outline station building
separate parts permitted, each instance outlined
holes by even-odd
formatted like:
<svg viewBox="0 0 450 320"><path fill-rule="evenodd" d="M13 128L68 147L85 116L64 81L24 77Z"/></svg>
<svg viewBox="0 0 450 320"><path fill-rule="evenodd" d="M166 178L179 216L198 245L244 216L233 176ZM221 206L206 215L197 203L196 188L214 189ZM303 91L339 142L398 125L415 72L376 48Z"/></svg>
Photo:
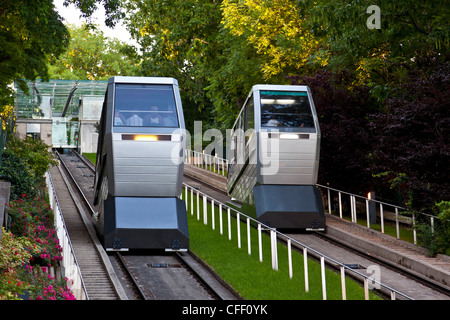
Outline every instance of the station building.
<svg viewBox="0 0 450 320"><path fill-rule="evenodd" d="M27 83L29 90L27 95L15 85L16 132L20 139L29 136L40 138L53 148L70 149L76 149L82 153L97 153L98 132L97 128L100 118L105 93L108 81L70 80L51 80L47 82L37 81Z"/></svg>

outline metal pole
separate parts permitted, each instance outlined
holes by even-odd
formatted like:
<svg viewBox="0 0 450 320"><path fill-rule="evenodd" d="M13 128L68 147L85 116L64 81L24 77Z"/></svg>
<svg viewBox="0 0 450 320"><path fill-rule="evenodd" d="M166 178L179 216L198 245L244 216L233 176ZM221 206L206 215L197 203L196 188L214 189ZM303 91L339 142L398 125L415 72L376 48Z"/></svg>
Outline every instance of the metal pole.
<svg viewBox="0 0 450 320"><path fill-rule="evenodd" d="M212 199L212 204L211 202L212 210L212 230L215 230L215 204L214 199Z"/></svg>
<svg viewBox="0 0 450 320"><path fill-rule="evenodd" d="M240 226L240 215L238 211L237 214L236 218L237 224L237 234L238 244L238 248L241 248L241 243Z"/></svg>
<svg viewBox="0 0 450 320"><path fill-rule="evenodd" d="M223 222L222 207L222 203L219 203L219 225L220 233L222 236L223 232Z"/></svg>
<svg viewBox="0 0 450 320"><path fill-rule="evenodd" d="M346 300L346 292L345 275L345 267L343 266L340 267L341 275L341 284L342 296L342 300Z"/></svg>
<svg viewBox="0 0 450 320"><path fill-rule="evenodd" d="M229 207L227 211L228 219L228 235L230 241L231 239L231 216L230 209Z"/></svg>
<svg viewBox="0 0 450 320"><path fill-rule="evenodd" d="M395 213L396 227L397 239L400 239L399 234L399 227L398 212L398 208L395 208Z"/></svg>
<svg viewBox="0 0 450 320"><path fill-rule="evenodd" d="M322 284L322 288L323 300L327 300L326 287L325 269L325 265L324 258L322 255L320 259L321 267L321 272Z"/></svg>
<svg viewBox="0 0 450 320"><path fill-rule="evenodd" d="M200 209L199 200L200 198L198 190L197 193L197 220L200 220Z"/></svg>
<svg viewBox="0 0 450 320"><path fill-rule="evenodd" d="M263 261L262 246L262 238L261 225L262 224L258 223L258 239L259 255L259 259L261 263Z"/></svg>
<svg viewBox="0 0 450 320"><path fill-rule="evenodd" d="M293 275L292 264L292 256L291 243L291 239L289 239L287 240L288 254L288 260L289 272L289 276L292 280Z"/></svg>
<svg viewBox="0 0 450 320"><path fill-rule="evenodd" d="M365 300L369 300L369 296L368 283L368 279L366 278L364 278L364 286Z"/></svg>
<svg viewBox="0 0 450 320"><path fill-rule="evenodd" d="M194 199L193 192L193 188L191 188L191 215L195 214L194 213L193 204L194 206Z"/></svg>
<svg viewBox="0 0 450 320"><path fill-rule="evenodd" d="M271 244L272 262L272 269L278 271L278 267L277 250L277 238L276 231L272 230L271 231Z"/></svg>
<svg viewBox="0 0 450 320"><path fill-rule="evenodd" d="M206 226L207 224L207 200L206 195L203 195L203 215L204 221L203 221Z"/></svg>
<svg viewBox="0 0 450 320"><path fill-rule="evenodd" d="M367 198L366 201L366 212L367 224L367 228L370 228L370 221L369 206L369 202Z"/></svg>
<svg viewBox="0 0 450 320"><path fill-rule="evenodd" d="M309 285L308 270L307 251L306 247L304 248L303 249L304 266L304 270L305 286L305 292L309 292Z"/></svg>
<svg viewBox="0 0 450 320"><path fill-rule="evenodd" d="M250 220L251 219L247 218L247 234L248 250L248 254L251 255L251 245L250 224Z"/></svg>

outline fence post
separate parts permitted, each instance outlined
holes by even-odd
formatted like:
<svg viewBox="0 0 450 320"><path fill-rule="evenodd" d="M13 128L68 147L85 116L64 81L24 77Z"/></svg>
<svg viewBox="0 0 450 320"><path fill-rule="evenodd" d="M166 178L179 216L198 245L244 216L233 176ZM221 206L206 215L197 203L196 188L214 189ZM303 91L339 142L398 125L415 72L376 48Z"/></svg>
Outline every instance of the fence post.
<svg viewBox="0 0 450 320"><path fill-rule="evenodd" d="M308 269L307 252L307 250L305 246L303 249L304 266L304 270L305 286L305 292L309 292L309 286Z"/></svg>
<svg viewBox="0 0 450 320"><path fill-rule="evenodd" d="M228 235L230 241L231 239L231 216L230 209L229 207L227 211L228 219Z"/></svg>
<svg viewBox="0 0 450 320"><path fill-rule="evenodd" d="M384 235L384 213L383 204L380 203L380 213L381 227L381 231Z"/></svg>
<svg viewBox="0 0 450 320"><path fill-rule="evenodd" d="M341 192L338 193L339 201L339 213L341 220L342 218L342 205Z"/></svg>
<svg viewBox="0 0 450 320"><path fill-rule="evenodd" d="M289 239L287 240L288 254L288 260L289 272L289 276L292 280L293 275L292 264L292 258L291 243L291 239Z"/></svg>
<svg viewBox="0 0 450 320"><path fill-rule="evenodd" d="M237 234L238 244L238 248L241 248L241 243L240 226L240 214L238 211L236 216L237 226Z"/></svg>
<svg viewBox="0 0 450 320"><path fill-rule="evenodd" d="M323 299L323 300L327 300L326 287L325 269L325 265L324 258L322 255L320 258L321 268L322 287Z"/></svg>
<svg viewBox="0 0 450 320"><path fill-rule="evenodd" d="M331 199L330 190L328 187L327 191L328 199L328 209L330 215L331 213Z"/></svg>
<svg viewBox="0 0 450 320"><path fill-rule="evenodd" d="M215 211L214 213L215 209L215 201L213 198L211 203L212 211L212 230L215 230Z"/></svg>
<svg viewBox="0 0 450 320"><path fill-rule="evenodd" d="M366 212L367 224L367 228L370 228L370 219L369 206L369 202L367 198L366 201Z"/></svg>
<svg viewBox="0 0 450 320"><path fill-rule="evenodd" d="M250 220L251 219L247 218L247 234L248 250L248 254L251 255L251 241L250 226L251 228L250 224Z"/></svg>
<svg viewBox="0 0 450 320"><path fill-rule="evenodd" d="M346 293L345 276L345 267L343 266L340 267L341 275L341 284L342 296L342 300L346 300Z"/></svg>
<svg viewBox="0 0 450 320"><path fill-rule="evenodd" d="M194 201L193 188L191 188L191 215L195 214L194 213L193 204L194 206Z"/></svg>
<svg viewBox="0 0 450 320"><path fill-rule="evenodd" d="M272 262L272 269L278 271L278 267L277 248L277 238L276 231L273 230L273 229L270 231L271 235L271 244Z"/></svg>
<svg viewBox="0 0 450 320"><path fill-rule="evenodd" d="M205 221L203 221L206 226L207 224L207 200L206 195L203 195L203 220Z"/></svg>
<svg viewBox="0 0 450 320"><path fill-rule="evenodd" d="M219 224L220 234L223 235L223 220L222 207L222 203L219 203Z"/></svg>
<svg viewBox="0 0 450 320"><path fill-rule="evenodd" d="M369 300L368 280L367 278L364 278L364 286L365 300Z"/></svg>
<svg viewBox="0 0 450 320"><path fill-rule="evenodd" d="M197 220L200 220L200 207L199 200L200 198L198 190L197 193Z"/></svg>
<svg viewBox="0 0 450 320"><path fill-rule="evenodd" d="M258 225L258 241L259 255L259 259L261 263L263 261L262 244L262 235L261 228L262 226L259 222Z"/></svg>
<svg viewBox="0 0 450 320"><path fill-rule="evenodd" d="M397 239L400 239L399 232L399 226L398 213L398 209L396 206L395 210L395 214L396 226L396 231Z"/></svg>

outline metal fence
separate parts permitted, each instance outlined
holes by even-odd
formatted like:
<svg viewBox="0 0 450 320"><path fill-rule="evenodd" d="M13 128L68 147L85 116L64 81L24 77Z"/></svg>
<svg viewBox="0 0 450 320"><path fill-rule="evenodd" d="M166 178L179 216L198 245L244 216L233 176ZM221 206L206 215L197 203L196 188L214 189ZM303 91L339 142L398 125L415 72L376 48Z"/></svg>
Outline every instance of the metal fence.
<svg viewBox="0 0 450 320"><path fill-rule="evenodd" d="M228 160L223 158L218 157L216 152L215 156L210 155L203 152L194 151L186 148L185 153L185 163L193 165L197 167L211 171L219 174L223 176L226 176L228 164Z"/></svg>
<svg viewBox="0 0 450 320"><path fill-rule="evenodd" d="M247 243L246 246L248 254L251 255L256 252L260 262L263 263L262 236L263 232L268 233L270 237L271 264L273 270L278 270L278 266L279 256L277 248L278 239L286 242L288 253L288 275L291 279L295 271L292 264L292 245L295 244L297 248L300 248L303 254L303 272L305 292L309 292L308 255L313 254L319 257L320 262L321 274L322 298L327 300L327 285L325 273L325 264L329 263L339 267L341 280L342 299L346 301L346 274L353 274L363 279L364 285L364 296L367 301L369 298L369 288L383 288L389 292L393 300L400 296L406 299L412 299L412 298L380 282L373 277L368 276L315 250L300 242L272 228L221 202L210 197L204 193L189 185L184 184L184 190L181 196L185 202L187 210L192 216L196 216L197 220L203 219L205 226L210 225L213 230L218 229L218 233L222 236L227 236L230 241L233 238L232 233L237 237L237 246L240 250L243 246L241 233L246 232ZM257 248L252 248L252 243L251 236L256 233L251 231L252 228L257 230L256 234L258 244ZM236 219L236 229L232 231L232 219ZM241 223L245 226L242 231ZM208 202L210 205L210 211L208 208Z"/></svg>
<svg viewBox="0 0 450 320"><path fill-rule="evenodd" d="M412 233L412 241L417 246L417 236L416 215L410 212L408 212L406 208L396 205L370 198L350 193L332 188L328 186L320 185L316 185L323 191L326 209L329 214L338 215L342 219L346 213L353 223L365 224L367 228L375 229L384 233L386 232L385 228L386 224L391 224L395 225L395 231L392 235L398 239L402 239L402 229L403 231L405 240L410 241L406 237ZM430 224L432 233L435 223L436 216L423 213L420 213L421 220Z"/></svg>
<svg viewBox="0 0 450 320"><path fill-rule="evenodd" d="M54 222L60 244L62 246L63 254L62 252L63 260L64 276L69 279L68 282L68 286L77 300L87 300L88 296L78 263L74 252L61 210L50 174L47 172L45 175L48 189L49 199L54 215L55 220Z"/></svg>

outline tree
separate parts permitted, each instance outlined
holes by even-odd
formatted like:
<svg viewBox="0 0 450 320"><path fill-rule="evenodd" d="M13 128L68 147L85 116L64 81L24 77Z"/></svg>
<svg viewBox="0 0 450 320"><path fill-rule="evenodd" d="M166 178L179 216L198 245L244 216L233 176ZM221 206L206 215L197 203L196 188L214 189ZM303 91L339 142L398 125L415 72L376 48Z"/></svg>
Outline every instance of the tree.
<svg viewBox="0 0 450 320"><path fill-rule="evenodd" d="M385 102L386 112L374 115L371 123L372 131L376 133L377 139L373 145L375 160L372 171L380 174L391 187L402 195L410 208L419 211L430 211L434 204L442 200L449 200L450 188L450 179L448 167L450 160L450 93L448 89L450 85L450 61L439 56L418 58L416 67L411 69L403 80L393 91L391 96Z"/></svg>
<svg viewBox="0 0 450 320"><path fill-rule="evenodd" d="M213 121L212 103L206 96L205 88L209 85L208 79L212 76L219 56L222 49L220 40L219 27L221 17L220 8L216 1L206 0L197 1L193 0L187 1L164 1L154 0L146 1L130 0L126 2L125 7L128 13L125 22L131 34L142 47L142 62L139 73L143 76L167 76L176 78L179 83L188 129L193 130L193 120L203 120L210 125Z"/></svg>
<svg viewBox="0 0 450 320"><path fill-rule="evenodd" d="M52 79L92 80L105 80L114 75L135 75L137 71L137 67L139 63L139 58L132 47L116 39L110 39L104 36L102 32L97 29L93 29L89 28L85 25L78 27L67 25L71 35L71 40L66 52L57 59L53 59L49 64L49 72Z"/></svg>
<svg viewBox="0 0 450 320"><path fill-rule="evenodd" d="M68 6L69 4L73 4L81 10L81 16L87 19L89 25L93 25L91 20L92 14L96 11L98 3L102 3L104 7L105 11L105 24L109 27L113 27L118 21L124 17L120 0L65 0L63 5Z"/></svg>
<svg viewBox="0 0 450 320"><path fill-rule="evenodd" d="M336 188L350 192L359 193L375 190L376 184L370 170L372 145L371 140L375 138L368 131L369 115L375 111L377 107L369 93L369 88L363 85L355 86L351 84L355 81L355 72L344 70L334 72L327 70L322 70L311 76L302 76L290 77L292 84L302 84L310 87L319 118L321 134L321 146L319 168L319 183L329 185Z"/></svg>
<svg viewBox="0 0 450 320"><path fill-rule="evenodd" d="M0 107L13 102L11 84L16 79L22 91L28 91L25 81L19 79L34 80L39 77L43 79L48 79L47 62L50 57L56 57L63 52L69 41L69 34L54 7L52 0L39 0L35 1L17 0L12 1L0 0Z"/></svg>
<svg viewBox="0 0 450 320"><path fill-rule="evenodd" d="M417 1L403 0L391 1L383 0L375 2L380 13L380 27L371 29L367 25L372 13L368 8L370 4L364 0L357 0L350 2L342 0L335 1L321 0L302 2L300 6L307 6L309 18L307 22L310 29L323 46L329 48L330 60L330 67L335 69L350 68L358 71L358 83L370 85L373 93L381 99L385 98L389 93L388 87L401 81L410 65L420 56L447 52L450 44L450 23L449 25L450 8L447 3L439 0L427 1Z"/></svg>
<svg viewBox="0 0 450 320"><path fill-rule="evenodd" d="M288 0L261 1L257 0L225 0L222 5L223 9L223 18L222 23L231 34L244 37L248 43L256 49L256 53L262 58L263 62L261 66L264 77L268 79L273 76L292 73L292 71L306 70L310 66L325 65L327 61L327 56L325 51L321 49L319 43L308 29L304 27L307 17L301 9L295 2Z"/></svg>

